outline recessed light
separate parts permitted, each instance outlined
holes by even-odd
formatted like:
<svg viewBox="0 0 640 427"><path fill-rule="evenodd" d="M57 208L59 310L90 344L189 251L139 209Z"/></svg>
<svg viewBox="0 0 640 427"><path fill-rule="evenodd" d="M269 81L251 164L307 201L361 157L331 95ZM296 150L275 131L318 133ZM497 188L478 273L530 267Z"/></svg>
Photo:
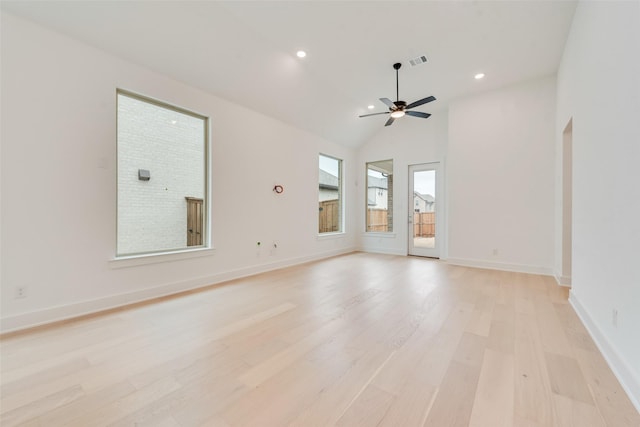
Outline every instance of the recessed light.
<svg viewBox="0 0 640 427"><path fill-rule="evenodd" d="M483 73L479 73L474 76L474 78L477 80L479 80L485 77L485 74Z"/></svg>
<svg viewBox="0 0 640 427"><path fill-rule="evenodd" d="M177 124L177 120L171 120L171 124L175 124L173 125Z"/></svg>
<svg viewBox="0 0 640 427"><path fill-rule="evenodd" d="M302 50L298 50L300 51L297 51L296 55L298 56L296 57L302 58L306 57L306 52Z"/></svg>
<svg viewBox="0 0 640 427"><path fill-rule="evenodd" d="M375 108L375 106L373 105L368 105L368 107L367 108L371 110Z"/></svg>

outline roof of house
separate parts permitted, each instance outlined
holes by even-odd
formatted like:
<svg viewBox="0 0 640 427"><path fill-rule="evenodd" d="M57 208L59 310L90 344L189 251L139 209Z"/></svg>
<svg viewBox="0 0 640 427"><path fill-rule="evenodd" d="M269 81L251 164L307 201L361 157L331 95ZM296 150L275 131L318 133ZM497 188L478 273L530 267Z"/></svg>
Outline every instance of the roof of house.
<svg viewBox="0 0 640 427"><path fill-rule="evenodd" d="M371 176L368 176L368 188L376 188L387 189L387 185L388 181L387 178L379 178Z"/></svg>
<svg viewBox="0 0 640 427"><path fill-rule="evenodd" d="M418 197L429 203L431 203L435 202L435 197L429 194L424 194L414 191L414 196Z"/></svg>
<svg viewBox="0 0 640 427"><path fill-rule="evenodd" d="M338 177L322 169L319 169L319 187L321 188L333 190L338 190L339 181Z"/></svg>

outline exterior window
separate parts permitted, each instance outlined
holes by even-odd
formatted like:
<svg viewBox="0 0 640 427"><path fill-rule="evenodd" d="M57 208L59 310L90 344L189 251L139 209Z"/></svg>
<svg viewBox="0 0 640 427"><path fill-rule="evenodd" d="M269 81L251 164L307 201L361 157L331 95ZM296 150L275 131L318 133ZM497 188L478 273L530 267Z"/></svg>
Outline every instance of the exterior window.
<svg viewBox="0 0 640 427"><path fill-rule="evenodd" d="M198 114L124 91L117 92L117 256L170 252L208 245L207 234L207 160L208 119Z"/></svg>
<svg viewBox="0 0 640 427"><path fill-rule="evenodd" d="M367 202L366 232L393 232L393 160L380 161L367 163Z"/></svg>
<svg viewBox="0 0 640 427"><path fill-rule="evenodd" d="M320 154L319 157L319 190L318 194L319 202L319 234L327 233L342 232L343 205L342 196L342 160Z"/></svg>

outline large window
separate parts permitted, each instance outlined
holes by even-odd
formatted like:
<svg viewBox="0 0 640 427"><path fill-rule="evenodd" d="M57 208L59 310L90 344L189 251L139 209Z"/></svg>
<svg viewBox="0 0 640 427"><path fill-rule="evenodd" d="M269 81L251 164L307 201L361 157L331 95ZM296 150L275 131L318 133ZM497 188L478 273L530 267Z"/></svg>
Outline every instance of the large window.
<svg viewBox="0 0 640 427"><path fill-rule="evenodd" d="M366 202L367 206L366 223L366 232L393 232L393 160L385 160L367 163L367 195Z"/></svg>
<svg viewBox="0 0 640 427"><path fill-rule="evenodd" d="M117 92L117 256L167 252L208 245L207 237L207 159L208 119L198 114L124 91Z"/></svg>
<svg viewBox="0 0 640 427"><path fill-rule="evenodd" d="M319 157L319 190L318 194L319 206L319 233L343 232L342 221L343 216L342 201L342 160L320 154Z"/></svg>

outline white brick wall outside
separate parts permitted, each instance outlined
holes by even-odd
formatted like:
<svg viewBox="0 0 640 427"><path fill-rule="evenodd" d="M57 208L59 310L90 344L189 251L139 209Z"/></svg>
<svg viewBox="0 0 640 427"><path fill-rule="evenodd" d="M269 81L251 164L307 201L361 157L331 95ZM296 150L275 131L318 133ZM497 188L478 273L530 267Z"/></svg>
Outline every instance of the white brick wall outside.
<svg viewBox="0 0 640 427"><path fill-rule="evenodd" d="M185 197L205 198L205 120L124 95L118 94L118 181L117 254L121 255L154 252L187 247L187 204ZM150 170L150 181L142 181L138 179L138 169Z"/></svg>

